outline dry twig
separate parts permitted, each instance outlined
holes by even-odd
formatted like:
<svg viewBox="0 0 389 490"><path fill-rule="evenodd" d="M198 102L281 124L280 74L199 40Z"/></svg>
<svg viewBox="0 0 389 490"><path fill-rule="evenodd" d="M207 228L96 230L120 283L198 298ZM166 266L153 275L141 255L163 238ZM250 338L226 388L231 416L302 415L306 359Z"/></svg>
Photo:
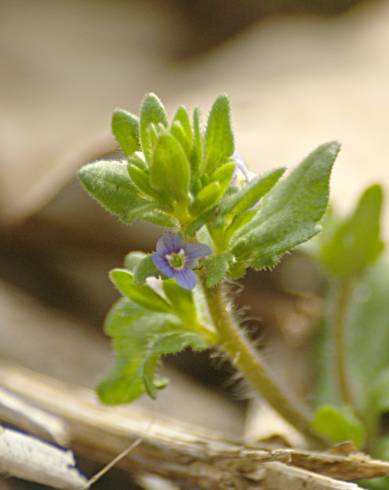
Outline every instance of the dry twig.
<svg viewBox="0 0 389 490"><path fill-rule="evenodd" d="M109 461L136 439L143 438L144 442L118 465L136 475L147 473L157 474L173 481L195 484L204 489L233 488L249 489L261 482L262 488L277 488L271 481L291 481L287 488L300 489L305 481L306 488L317 489L354 489L355 485L341 482L313 473L318 472L344 480L349 480L389 475L389 463L372 460L366 456L357 454L326 454L288 449L270 450L253 446L249 447L223 439L220 435L174 421L161 418L157 420L151 414L132 407L104 407L99 404L91 391L68 385L10 364L0 363L0 384L28 397L37 405L64 419L68 424L73 448L87 457L105 463ZM275 461L282 464L274 465Z"/></svg>
<svg viewBox="0 0 389 490"><path fill-rule="evenodd" d="M80 490L84 487L86 480L78 472L75 468L73 454L69 451L65 451L38 440L27 435L8 429L0 429L0 473L44 484L50 487L65 490Z"/></svg>

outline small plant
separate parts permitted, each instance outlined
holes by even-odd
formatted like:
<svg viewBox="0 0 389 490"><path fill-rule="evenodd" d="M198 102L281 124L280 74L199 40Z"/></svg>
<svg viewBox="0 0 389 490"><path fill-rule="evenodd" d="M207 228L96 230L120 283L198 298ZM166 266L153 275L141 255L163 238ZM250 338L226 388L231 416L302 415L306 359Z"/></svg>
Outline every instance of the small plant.
<svg viewBox="0 0 389 490"><path fill-rule="evenodd" d="M198 108L190 115L184 107L179 108L170 122L162 102L152 93L143 99L139 117L122 110L113 111L112 129L125 157L119 161L101 161L83 166L79 175L86 190L108 210L126 224L140 220L159 225L162 233L152 254L132 252L126 256L123 267L111 271L111 280L122 295L108 315L105 325L106 333L112 338L116 356L116 365L98 387L99 399L108 404L127 403L146 393L154 399L168 381L157 376L160 357L190 348L194 350L217 349L224 353L233 365L260 395L286 420L307 436L315 447L350 439L359 447L377 448L377 413L386 406L378 391L387 381L388 359L379 365L381 374L369 389L369 396L350 381L350 371L362 368L348 353L349 337L347 326L351 298L356 294L360 283L381 254L383 247L379 231L382 192L379 186L372 186L362 196L353 214L344 221L327 212L325 230L315 242L314 258L322 264L331 283L331 319L325 319L335 327L322 335L318 347L323 358L324 345L331 341L335 347L335 355L323 362L318 372L317 409L312 412L279 387L256 349L251 344L234 313L234 307L227 295L225 282L243 277L249 268L259 270L276 266L284 254L318 234L328 205L330 173L339 150L339 143L332 142L321 145L310 154L291 172L285 175L285 168L278 168L260 176L251 176L235 149L228 98L222 95L216 99L203 130Z"/></svg>

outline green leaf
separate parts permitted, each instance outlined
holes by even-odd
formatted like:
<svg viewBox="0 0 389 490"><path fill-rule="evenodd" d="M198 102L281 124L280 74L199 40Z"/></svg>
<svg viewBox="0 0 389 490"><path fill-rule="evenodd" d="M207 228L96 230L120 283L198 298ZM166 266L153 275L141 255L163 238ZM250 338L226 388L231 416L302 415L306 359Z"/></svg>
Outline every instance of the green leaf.
<svg viewBox="0 0 389 490"><path fill-rule="evenodd" d="M204 260L204 266L206 269L207 274L206 277L206 285L211 288L215 286L225 279L227 275L232 258L232 254L228 253L220 253L222 254L212 255L208 257Z"/></svg>
<svg viewBox="0 0 389 490"><path fill-rule="evenodd" d="M366 416L368 423L370 432L376 435L380 432L380 426L383 418L389 414L389 361L388 366L379 373L378 376L371 380L371 384L369 392L367 394L368 399L367 404ZM385 458L389 457L389 451L385 454ZM389 445L385 448L389 450Z"/></svg>
<svg viewBox="0 0 389 490"><path fill-rule="evenodd" d="M172 129L171 130L173 135L178 139L189 156L192 150L193 138L193 134L189 116L187 111L184 106L180 106L175 115L173 119ZM178 130L173 128L180 128Z"/></svg>
<svg viewBox="0 0 389 490"><path fill-rule="evenodd" d="M139 118L136 116L126 111L117 108L113 113L112 118L112 131L124 154L128 157L140 148L139 143Z"/></svg>
<svg viewBox="0 0 389 490"><path fill-rule="evenodd" d="M114 305L105 322L105 332L113 338L113 343L116 354L115 366L104 381L99 385L98 390L99 397L104 403L111 404L127 403L137 398L146 392L155 399L157 390L167 385L165 380L155 379L155 373L161 356L182 351L188 347L198 350L208 348L207 344L194 333L186 331L181 321L174 315L148 310L125 298L123 298Z"/></svg>
<svg viewBox="0 0 389 490"><path fill-rule="evenodd" d="M316 410L312 424L313 429L318 433L324 436L334 443L338 443L348 441L352 441L357 449L362 448L365 442L365 430L361 422L357 419L352 410L348 407L337 408L333 406L321 406Z"/></svg>
<svg viewBox="0 0 389 490"><path fill-rule="evenodd" d="M203 144L201 131L200 118L200 114L199 109L196 108L193 113L193 141L192 154L190 159L191 163L192 175L192 179L197 177L199 170L201 166L203 155Z"/></svg>
<svg viewBox="0 0 389 490"><path fill-rule="evenodd" d="M143 151L148 162L151 161L153 148L149 132L149 128L152 123L156 126L160 124L164 127L168 127L167 115L164 106L158 97L154 93L150 93L145 96L141 105L140 114L140 137Z"/></svg>
<svg viewBox="0 0 389 490"><path fill-rule="evenodd" d="M224 196L226 192L230 185L235 169L235 163L231 161L219 167L211 176L211 180L219 183L222 192L221 196Z"/></svg>
<svg viewBox="0 0 389 490"><path fill-rule="evenodd" d="M231 224L227 227L225 236L227 243L231 238L237 231L248 223L253 219L257 212L257 210L247 210L244 212L242 212L236 215L231 222Z"/></svg>
<svg viewBox="0 0 389 490"><path fill-rule="evenodd" d="M190 181L190 163L184 151L178 141L172 136L168 134L162 134L159 139L154 152L150 173L150 180L152 187L165 195L178 201L187 201Z"/></svg>
<svg viewBox="0 0 389 490"><path fill-rule="evenodd" d="M389 277L389 263L381 259L377 264L367 271L356 283L352 297L349 305L345 329L347 349L345 353L349 378L355 406L366 422L369 433L369 438L375 438L378 430L381 417L389 408L389 399L387 395L389 388ZM316 402L321 403L337 403L337 387L334 372L335 361L331 344L333 324L333 318L331 314L333 307L333 299L330 294L326 299L327 304L324 309L327 313L322 322L316 350L313 357L313 362L316 366L315 384L316 388Z"/></svg>
<svg viewBox="0 0 389 490"><path fill-rule="evenodd" d="M174 123L176 121L180 123L185 133L187 139L191 147L192 141L192 129L188 112L184 106L180 106L175 115L173 119Z"/></svg>
<svg viewBox="0 0 389 490"><path fill-rule="evenodd" d="M237 280L243 277L246 273L247 267L248 269L248 264L247 264L243 262L235 262L230 266L229 271L229 277L234 280Z"/></svg>
<svg viewBox="0 0 389 490"><path fill-rule="evenodd" d="M174 217L165 212L158 209L154 209L150 210L145 210L142 214L140 218L144 221L166 228L178 229L179 225L178 220Z"/></svg>
<svg viewBox="0 0 389 490"><path fill-rule="evenodd" d="M373 185L366 189L360 198L352 214L336 226L333 226L332 232L321 244L319 252L319 258L321 262L330 273L335 276L341 278L345 278L359 275L368 267L372 265L378 258L383 251L384 245L380 235L380 222L382 207L383 195L382 188L378 185Z"/></svg>
<svg viewBox="0 0 389 490"><path fill-rule="evenodd" d="M143 285L148 277L159 277L160 273L157 268L156 268L152 259L152 255L145 255L136 265L133 272L134 274L134 281L136 285Z"/></svg>
<svg viewBox="0 0 389 490"><path fill-rule="evenodd" d="M141 192L147 196L156 197L156 194L151 187L149 181L149 176L146 170L140 168L136 165L131 164L131 161L128 167L128 173L132 182L139 190Z"/></svg>
<svg viewBox="0 0 389 490"><path fill-rule="evenodd" d="M373 450L373 457L376 458L388 461L389 459L389 436L386 434L378 439L376 445ZM389 483L389 478L387 478L387 482ZM383 488L387 489L389 487L387 486Z"/></svg>
<svg viewBox="0 0 389 490"><path fill-rule="evenodd" d="M224 164L230 158L234 151L234 141L230 118L230 107L228 98L225 96L219 96L214 103L209 116L205 136L205 170L210 175L219 165Z"/></svg>
<svg viewBox="0 0 389 490"><path fill-rule="evenodd" d="M265 195L271 190L285 172L285 168L279 168L264 175L264 176L255 178L242 187L239 191L224 200L221 206L221 210L222 214L230 215L236 215L245 212L251 208Z"/></svg>
<svg viewBox="0 0 389 490"><path fill-rule="evenodd" d="M184 150L187 156L190 156L191 152L191 144L188 140L184 130L180 122L176 121L174 121L171 127L171 133L174 137L180 144Z"/></svg>
<svg viewBox="0 0 389 490"><path fill-rule="evenodd" d="M198 232L204 225L209 223L212 222L216 215L216 205L215 207L209 208L205 211L200 214L188 225L186 229L186 233L191 236L194 236L196 232Z"/></svg>
<svg viewBox="0 0 389 490"><path fill-rule="evenodd" d="M196 307L194 303L192 291L185 289L178 285L174 279L168 279L163 281L163 289L166 296L174 308L175 312L182 318L186 325L194 324L196 320Z"/></svg>
<svg viewBox="0 0 389 490"><path fill-rule="evenodd" d="M223 196L223 189L218 182L212 182L206 186L198 193L192 206L191 207L191 212L199 214L202 213L210 208L215 206Z"/></svg>
<svg viewBox="0 0 389 490"><path fill-rule="evenodd" d="M131 182L127 170L127 162L121 161L99 161L99 162L88 164L82 167L79 172L79 177L81 182L90 195L94 198L107 210L115 215L121 220L126 223L130 223L138 218L145 208L153 205L150 202L140 197L137 189Z"/></svg>
<svg viewBox="0 0 389 490"><path fill-rule="evenodd" d="M133 273L138 264L147 256L147 254L143 252L139 251L131 251L125 256L124 261L124 268Z"/></svg>
<svg viewBox="0 0 389 490"><path fill-rule="evenodd" d="M332 167L339 150L339 145L335 143L328 143L319 147L306 158L289 176L278 182L267 196L257 214L233 239L233 252L240 259L247 259L259 266L263 257L264 267L272 257L278 257L287 251L304 242L315 235L320 231L319 223L327 207L329 191L329 180Z"/></svg>
<svg viewBox="0 0 389 490"><path fill-rule="evenodd" d="M147 285L136 285L132 273L125 269L115 269L110 272L110 278L122 295L143 307L153 311L169 313L173 311L171 307L163 298Z"/></svg>

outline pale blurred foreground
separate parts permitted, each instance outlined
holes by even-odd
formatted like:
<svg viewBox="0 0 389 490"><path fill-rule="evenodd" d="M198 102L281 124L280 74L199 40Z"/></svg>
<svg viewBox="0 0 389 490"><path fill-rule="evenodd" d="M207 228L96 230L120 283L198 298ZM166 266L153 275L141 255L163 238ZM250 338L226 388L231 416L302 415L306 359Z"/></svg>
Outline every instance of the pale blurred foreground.
<svg viewBox="0 0 389 490"><path fill-rule="evenodd" d="M128 229L114 221L83 193L74 175L82 164L117 150L109 131L111 109L118 106L136 112L144 92L157 91L171 111L179 104L202 107L205 114L217 93L226 92L231 98L238 150L251 169L260 172L278 165L293 166L318 144L336 138L344 146L333 177L333 200L346 211L362 188L376 180L388 186L389 172L387 163L389 96L389 3L375 1L334 18L296 17L264 21L203 55L178 61L176 46L183 42L184 32L176 13L149 2L111 3L39 2L3 1L0 22L1 113L0 118L0 384L28 403L14 406L0 390L0 419L43 438L71 446L84 460L85 471L90 474L139 437L145 439L121 465L136 477L138 488L162 488L143 476L152 472L176 480L179 488L190 480L204 488L223 488L233 473L238 488L282 488L299 488L308 481L311 488L356 488L354 484L336 482L294 466L346 479L356 477L356 468L347 459L347 472L336 459L309 465L303 453L244 453L240 447L219 438L275 443L271 447L305 444L301 437L266 410L227 397L228 390L215 390L205 384L210 366L200 357L175 361L198 378L179 373L175 366L164 367L172 382L156 403L143 399L130 407L115 409L98 406L91 389L111 362L109 342L101 333L102 318L116 296L107 278L108 269L120 263L125 252L138 248L152 249L159 231L141 225ZM310 297L297 297L286 292L285 282L297 267L291 258L273 278L252 276L240 303L252 306L252 315L260 318L279 377L305 397L310 383L306 364L309 335L320 304L314 271L297 280ZM12 479L0 481L3 489L41 488ZM119 488L127 478L126 473L119 473L112 482L101 483L101 488ZM389 469L366 462L364 476L383 474ZM31 405L43 409L43 419L32 417ZM214 381L229 379L212 369ZM266 461L254 478L252 469ZM55 414L53 425L46 412Z"/></svg>

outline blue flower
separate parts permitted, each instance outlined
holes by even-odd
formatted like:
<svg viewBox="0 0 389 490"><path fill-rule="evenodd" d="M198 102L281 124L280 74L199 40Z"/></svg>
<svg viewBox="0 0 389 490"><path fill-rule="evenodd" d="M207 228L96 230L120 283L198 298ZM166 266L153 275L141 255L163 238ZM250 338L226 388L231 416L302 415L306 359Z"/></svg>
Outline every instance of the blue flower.
<svg viewBox="0 0 389 490"><path fill-rule="evenodd" d="M174 278L181 287L189 290L194 288L196 284L196 276L192 269L196 264L197 259L210 255L212 252L208 245L196 243L187 243L182 240L180 236L170 233L166 233L158 240L155 253L153 254L152 259L155 265L161 273L170 278Z"/></svg>

